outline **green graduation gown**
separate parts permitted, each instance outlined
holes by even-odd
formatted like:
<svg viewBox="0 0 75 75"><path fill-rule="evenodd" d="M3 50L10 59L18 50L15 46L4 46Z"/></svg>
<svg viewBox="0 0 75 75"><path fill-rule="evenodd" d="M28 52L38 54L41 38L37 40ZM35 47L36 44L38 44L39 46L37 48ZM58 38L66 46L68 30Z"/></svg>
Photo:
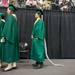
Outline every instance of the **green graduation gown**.
<svg viewBox="0 0 75 75"><path fill-rule="evenodd" d="M18 31L19 32L17 23L17 19L12 15L8 15L6 21L2 34L3 35L1 36L6 38L6 42L4 44L3 42L2 49L2 61L9 63L16 62L19 60L19 37L18 33L19 35Z"/></svg>
<svg viewBox="0 0 75 75"><path fill-rule="evenodd" d="M5 24L5 21L2 19L0 19L0 40L1 38L1 34ZM2 44L0 42L0 61L2 57Z"/></svg>
<svg viewBox="0 0 75 75"><path fill-rule="evenodd" d="M45 28L43 20L39 19L41 20L39 20L35 23L34 24L32 32L32 36L33 36L31 49L30 58L38 62L43 62L45 58L45 48L44 44L45 32Z"/></svg>

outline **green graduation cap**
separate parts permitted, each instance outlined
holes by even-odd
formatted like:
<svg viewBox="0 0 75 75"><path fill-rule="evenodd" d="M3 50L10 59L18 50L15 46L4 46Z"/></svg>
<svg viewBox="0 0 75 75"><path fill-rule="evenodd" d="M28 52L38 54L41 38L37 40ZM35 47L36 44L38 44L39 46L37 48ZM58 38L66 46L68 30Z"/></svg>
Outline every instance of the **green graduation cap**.
<svg viewBox="0 0 75 75"><path fill-rule="evenodd" d="M36 12L37 14L42 15L43 15L43 10L41 9L37 9Z"/></svg>
<svg viewBox="0 0 75 75"><path fill-rule="evenodd" d="M0 17L4 17L4 13L0 13Z"/></svg>
<svg viewBox="0 0 75 75"><path fill-rule="evenodd" d="M16 11L17 10L15 6L13 4L9 4L9 7L8 8L13 11Z"/></svg>

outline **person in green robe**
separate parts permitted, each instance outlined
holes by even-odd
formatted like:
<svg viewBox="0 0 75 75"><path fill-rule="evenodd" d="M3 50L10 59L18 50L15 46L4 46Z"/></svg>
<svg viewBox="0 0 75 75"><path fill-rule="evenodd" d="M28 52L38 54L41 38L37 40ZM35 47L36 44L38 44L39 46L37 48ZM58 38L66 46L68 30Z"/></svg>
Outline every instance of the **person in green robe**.
<svg viewBox="0 0 75 75"><path fill-rule="evenodd" d="M17 24L17 18L15 14L14 13L16 10L15 6L13 4L9 4L9 7L7 9L7 16L4 28L1 35L2 37L1 41L0 42L3 44L2 49L2 61L7 63L8 65L2 70L7 71L8 71L16 68L16 66L17 68L16 63L19 59L19 37L18 32L19 32L18 28L19 28Z"/></svg>
<svg viewBox="0 0 75 75"><path fill-rule="evenodd" d="M5 23L4 17L4 13L0 13L0 40L1 38L1 34L3 30ZM2 56L2 44L0 42L0 67L2 67L2 60L1 62Z"/></svg>
<svg viewBox="0 0 75 75"><path fill-rule="evenodd" d="M33 68L38 69L42 68L43 67L43 63L45 58L45 50L44 41L45 35L45 31L44 20L43 22L42 17L43 13L42 10L37 10L36 15L35 13L35 18L36 20L33 26L32 33L32 43L31 47L30 58L36 61L33 65L32 63L33 67Z"/></svg>

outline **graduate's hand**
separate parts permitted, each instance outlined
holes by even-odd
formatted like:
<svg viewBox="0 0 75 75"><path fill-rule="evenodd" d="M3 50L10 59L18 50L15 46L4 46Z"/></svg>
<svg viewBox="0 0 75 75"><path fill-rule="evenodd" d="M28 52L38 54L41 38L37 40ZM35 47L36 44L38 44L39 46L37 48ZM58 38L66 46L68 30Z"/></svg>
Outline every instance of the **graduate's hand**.
<svg viewBox="0 0 75 75"><path fill-rule="evenodd" d="M1 38L0 42L3 43L5 42L5 38L3 36L2 39Z"/></svg>
<svg viewBox="0 0 75 75"><path fill-rule="evenodd" d="M33 35L31 35L31 39L33 39Z"/></svg>

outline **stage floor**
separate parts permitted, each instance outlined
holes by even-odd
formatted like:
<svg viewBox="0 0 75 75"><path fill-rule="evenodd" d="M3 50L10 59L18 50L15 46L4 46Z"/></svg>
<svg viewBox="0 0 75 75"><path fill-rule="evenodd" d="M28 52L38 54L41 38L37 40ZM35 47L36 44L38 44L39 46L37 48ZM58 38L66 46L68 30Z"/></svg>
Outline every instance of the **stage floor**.
<svg viewBox="0 0 75 75"><path fill-rule="evenodd" d="M0 75L75 75L75 59L53 59L54 62L57 63L65 65L62 67L57 67L53 66L46 60L44 68L40 69L36 70L38 69L33 69L32 64L31 66L32 62L32 60L29 64L28 61L29 60L22 60L16 65L18 65L18 69L7 72L2 72L0 69Z"/></svg>

